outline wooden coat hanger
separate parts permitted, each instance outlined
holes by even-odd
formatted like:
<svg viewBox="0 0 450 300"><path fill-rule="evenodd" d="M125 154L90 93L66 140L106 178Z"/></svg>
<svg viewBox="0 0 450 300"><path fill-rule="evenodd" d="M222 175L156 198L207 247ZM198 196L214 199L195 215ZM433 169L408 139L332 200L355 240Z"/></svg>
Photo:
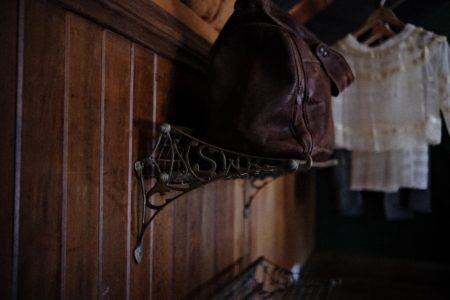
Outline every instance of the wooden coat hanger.
<svg viewBox="0 0 450 300"><path fill-rule="evenodd" d="M392 10L384 6L385 1L381 1L378 8L373 11L366 20L356 31L351 34L357 38L360 38L370 30L370 32L363 40L363 44L370 45L376 41L383 39L381 38L391 37L397 33L391 29L394 27L400 30L404 28L405 24L398 18Z"/></svg>
<svg viewBox="0 0 450 300"><path fill-rule="evenodd" d="M370 45L371 45L375 42L382 39L383 38L391 37L395 35L396 33L390 28L389 24L380 22L376 24L375 24L370 33L363 41L364 44L369 46Z"/></svg>

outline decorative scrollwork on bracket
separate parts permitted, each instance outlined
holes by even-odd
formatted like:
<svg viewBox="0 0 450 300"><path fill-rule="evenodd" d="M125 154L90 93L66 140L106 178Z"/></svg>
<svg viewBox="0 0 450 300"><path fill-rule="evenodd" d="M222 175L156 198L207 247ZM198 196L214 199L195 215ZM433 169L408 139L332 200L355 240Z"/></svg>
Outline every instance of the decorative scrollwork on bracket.
<svg viewBox="0 0 450 300"><path fill-rule="evenodd" d="M247 155L219 148L201 141L191 136L184 130L164 123L160 128L160 133L155 146L149 156L135 163L135 169L139 182L142 199L139 204L139 224L137 240L137 245L134 252L134 256L137 263L142 260L143 250L142 240L145 232L148 227L161 210L175 200L187 193L204 185L220 179L261 179L274 178L290 173L309 170L313 164L309 156L302 160L278 159L260 157ZM151 176L156 179L151 188L147 190L145 183ZM254 196L244 205L247 214Z"/></svg>

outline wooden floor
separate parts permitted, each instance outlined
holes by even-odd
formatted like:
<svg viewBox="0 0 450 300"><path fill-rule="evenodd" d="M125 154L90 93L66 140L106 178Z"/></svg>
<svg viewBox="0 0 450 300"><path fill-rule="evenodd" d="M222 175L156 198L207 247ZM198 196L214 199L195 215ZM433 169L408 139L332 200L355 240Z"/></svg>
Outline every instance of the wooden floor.
<svg viewBox="0 0 450 300"><path fill-rule="evenodd" d="M380 300L402 299L413 300L450 300L450 266L410 261L405 261L382 258L337 255L323 254L318 254L313 256L303 268L302 277L312 279L320 279L339 278L343 281L333 289L328 300Z"/></svg>

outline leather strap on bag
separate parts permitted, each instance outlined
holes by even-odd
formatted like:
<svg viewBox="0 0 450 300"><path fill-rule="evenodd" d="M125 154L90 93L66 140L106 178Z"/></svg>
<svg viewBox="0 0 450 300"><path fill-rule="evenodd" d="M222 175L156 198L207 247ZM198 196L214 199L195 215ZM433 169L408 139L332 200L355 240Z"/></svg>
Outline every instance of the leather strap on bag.
<svg viewBox="0 0 450 300"><path fill-rule="evenodd" d="M341 91L351 84L354 80L354 76L350 68L345 60L342 55L333 50L323 43L319 43L316 47L316 54L328 76L331 80L331 92L333 96L337 96Z"/></svg>

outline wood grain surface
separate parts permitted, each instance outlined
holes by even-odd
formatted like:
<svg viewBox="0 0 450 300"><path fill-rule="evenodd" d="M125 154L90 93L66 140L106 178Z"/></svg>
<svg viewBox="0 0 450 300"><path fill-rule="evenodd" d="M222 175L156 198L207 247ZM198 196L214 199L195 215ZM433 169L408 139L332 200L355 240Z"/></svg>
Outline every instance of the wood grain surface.
<svg viewBox="0 0 450 300"><path fill-rule="evenodd" d="M105 54L104 65L104 110L102 114L104 125L103 135L102 174L103 185L102 190L103 195L101 216L102 220L101 237L102 246L100 255L102 260L102 268L101 297L125 299L129 296L128 292L130 245L127 238L130 233L128 229L129 216L128 175L130 166L128 157L129 153L130 115L130 107L131 45L129 41L118 35L109 31L104 31L104 50Z"/></svg>
<svg viewBox="0 0 450 300"><path fill-rule="evenodd" d="M29 299L31 295L36 299L55 299L60 298L62 290L61 274L62 262L61 258L62 240L61 224L62 220L63 178L64 109L65 57L65 12L43 1L26 1L24 27L25 33L24 52L23 90L22 141L20 180L20 226L19 237L18 286L18 298Z"/></svg>
<svg viewBox="0 0 450 300"><path fill-rule="evenodd" d="M134 69L133 92L133 127L132 162L136 161L150 151L153 128L153 98L154 92L155 54L142 46L134 45ZM144 256L140 265L133 263L131 265L131 286L130 299L147 299L150 297L151 283L151 241L150 233L144 237L143 243L149 255ZM131 218L131 250L135 248L138 229L138 203L142 201L138 189L138 182L136 176L132 176L131 187L130 187L132 195L131 202L132 213Z"/></svg>
<svg viewBox="0 0 450 300"><path fill-rule="evenodd" d="M138 202L141 197L133 167L134 162L150 153L157 124L165 122L184 125L202 123L201 103L205 88L205 77L198 69L155 51L162 38L146 41L156 43L151 47L98 21L106 14L110 17L110 9L100 10L97 17L78 13L94 5L81 0L72 2L73 7L69 10L58 1L24 0L19 3L13 0L1 3L1 22L8 30L0 35L3 47L0 59L0 88L2 93L1 126L2 199L0 203L1 299L206 299L260 254L289 267L307 255L310 224L305 222L305 205L295 199L295 181L289 177L279 179L259 192L248 218L243 213L244 201L255 192L247 180L218 181L193 191L165 208L149 228L144 239L144 256L141 265L134 264L133 254L137 233ZM24 45L24 53L20 52L16 45ZM24 73L18 72L22 61ZM14 207L19 208L18 214L14 215Z"/></svg>
<svg viewBox="0 0 450 300"><path fill-rule="evenodd" d="M8 30L0 30L0 45L2 45L0 59L0 93L2 100L2 107L0 110L0 122L1 126L0 135L0 140L2 144L0 148L0 165L3 169L0 173L0 195L2 195L2 200L0 203L0 299L11 299L13 282L12 278L13 258L13 240L15 187L16 131L17 91L17 71L18 51L17 47L18 37L18 30L17 26L18 22L19 2L15 0L0 1L0 28Z"/></svg>
<svg viewBox="0 0 450 300"><path fill-rule="evenodd" d="M65 290L64 297L71 299L78 298L90 299L96 297L99 280L98 268L99 232L99 203L98 198L100 190L100 117L102 86L102 29L83 19L71 14L67 14L66 21L66 84L65 111L66 126L65 133L67 142L64 151L66 158L64 189L66 189L65 206L65 239L66 243L64 251L65 258L64 281Z"/></svg>

